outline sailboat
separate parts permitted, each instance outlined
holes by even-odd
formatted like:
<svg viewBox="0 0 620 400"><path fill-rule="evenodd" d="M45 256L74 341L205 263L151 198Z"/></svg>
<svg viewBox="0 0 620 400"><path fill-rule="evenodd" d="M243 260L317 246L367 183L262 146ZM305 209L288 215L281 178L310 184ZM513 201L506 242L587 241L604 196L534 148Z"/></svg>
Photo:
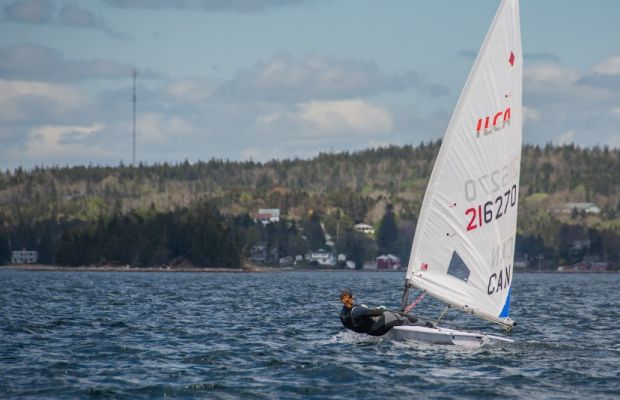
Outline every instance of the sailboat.
<svg viewBox="0 0 620 400"><path fill-rule="evenodd" d="M516 324L509 316L517 216L522 136L522 57L518 0L502 0L470 73L449 124L436 159L423 201L406 274L402 309L408 304L408 289L415 288L453 308L499 325L510 331ZM474 346L480 344L485 338L511 340L504 337L437 327L398 326L390 332L396 339L412 339L436 343Z"/></svg>

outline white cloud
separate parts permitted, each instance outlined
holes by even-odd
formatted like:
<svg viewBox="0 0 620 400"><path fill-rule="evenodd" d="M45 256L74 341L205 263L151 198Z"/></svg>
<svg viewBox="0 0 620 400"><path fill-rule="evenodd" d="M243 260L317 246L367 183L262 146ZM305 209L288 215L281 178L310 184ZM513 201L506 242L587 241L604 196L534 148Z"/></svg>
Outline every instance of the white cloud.
<svg viewBox="0 0 620 400"><path fill-rule="evenodd" d="M582 71L557 65L543 65L527 68L524 72L524 114L527 124L524 133L526 142L541 144L549 142L558 143L573 143L583 146L588 146L609 144L615 133L617 122L615 110L620 102L620 92L614 88L614 80L620 76L603 75L592 70Z"/></svg>
<svg viewBox="0 0 620 400"><path fill-rule="evenodd" d="M283 117L284 119L284 113L275 111L268 114L263 115L259 115L257 118L257 122L262 125L269 126L273 126L279 122Z"/></svg>
<svg viewBox="0 0 620 400"><path fill-rule="evenodd" d="M394 117L385 107L367 102L360 99L352 99L350 100L326 101L312 101L300 103L289 107L275 106L256 116L256 124L264 134L274 137L280 137L284 140L292 141L301 140L324 140L325 148L329 148L329 141L347 137L356 137L360 138L379 135L384 136L390 133L394 126Z"/></svg>
<svg viewBox="0 0 620 400"><path fill-rule="evenodd" d="M172 116L168 121L167 127L171 134L178 136L185 136L192 135L198 133L198 128L190 123L185 119L178 116Z"/></svg>
<svg viewBox="0 0 620 400"><path fill-rule="evenodd" d="M211 96L214 89L212 84L200 79L184 79L172 82L164 88L164 92L176 100L184 102L199 103L207 101Z"/></svg>
<svg viewBox="0 0 620 400"><path fill-rule="evenodd" d="M179 138L185 137L197 134L200 132L198 128L182 117L174 115L169 115L162 113L152 112L148 112L139 115L136 124L137 137L140 142L164 144Z"/></svg>
<svg viewBox="0 0 620 400"><path fill-rule="evenodd" d="M593 67L592 72L605 75L620 75L620 55L617 55L606 60L600 63Z"/></svg>
<svg viewBox="0 0 620 400"><path fill-rule="evenodd" d="M587 73L580 78L579 83L580 84L586 87L599 88L604 91L617 93L620 89L620 55L609 58L596 65Z"/></svg>
<svg viewBox="0 0 620 400"><path fill-rule="evenodd" d="M573 130L569 130L557 136L553 141L554 144L559 145L570 144L575 142L575 131Z"/></svg>
<svg viewBox="0 0 620 400"><path fill-rule="evenodd" d="M393 124L392 117L388 110L380 106L370 104L357 98L356 100L333 101L313 101L305 103L299 105L299 116L305 121L324 132L333 133L386 133L392 128Z"/></svg>
<svg viewBox="0 0 620 400"><path fill-rule="evenodd" d="M89 140L93 136L102 131L105 126L100 123L96 123L86 126L60 126L47 125L34 128L31 132L23 154L29 158L38 160L42 162L47 161L61 162L72 159L78 158L95 159L101 157L107 150L92 145Z"/></svg>
<svg viewBox="0 0 620 400"><path fill-rule="evenodd" d="M571 83L575 83L579 78L581 74L578 70L564 68L557 65L544 64L542 65L537 65L524 69L524 81L537 84L565 85Z"/></svg>
<svg viewBox="0 0 620 400"><path fill-rule="evenodd" d="M612 113L617 115L620 116L620 107L612 109Z"/></svg>
<svg viewBox="0 0 620 400"><path fill-rule="evenodd" d="M150 113L141 113L137 119L136 124L137 133L140 137L140 141L155 142L164 142L164 135L162 132L162 125L165 117L161 114L148 112Z"/></svg>
<svg viewBox="0 0 620 400"><path fill-rule="evenodd" d="M268 60L259 62L254 65L239 72L235 78L221 86L217 91L220 96L237 101L247 101L256 100L278 102L299 102L313 100L323 100L346 99L389 92L398 92L411 88L430 97L437 97L447 94L448 90L444 86L425 83L417 74L410 72L399 74L386 74L374 63L366 61L339 59L329 57L311 56L298 59L286 53L278 53Z"/></svg>
<svg viewBox="0 0 620 400"><path fill-rule="evenodd" d="M72 87L65 85L37 82L0 80L0 122L15 122L29 119L33 117L41 117L42 111L55 115L59 115L76 109L83 106L89 102L87 97L80 91Z"/></svg>
<svg viewBox="0 0 620 400"><path fill-rule="evenodd" d="M605 144L606 144L613 148L620 148L620 131L618 131L610 136Z"/></svg>
<svg viewBox="0 0 620 400"><path fill-rule="evenodd" d="M337 88L342 91L348 91L369 86L378 76L378 68L370 63L334 60L321 57L310 57L300 60L295 60L287 55L279 55L265 64L262 70L257 71L256 84L259 88L267 88L279 86L294 87L312 82L324 88Z"/></svg>
<svg viewBox="0 0 620 400"><path fill-rule="evenodd" d="M43 126L33 130L33 138L36 138L30 143L36 143L44 145L53 146L59 145L63 139L81 140L85 139L94 134L101 131L104 127L104 125L100 123L96 123L89 126Z"/></svg>
<svg viewBox="0 0 620 400"><path fill-rule="evenodd" d="M525 123L530 122L540 122L542 118L540 111L536 109L529 107L525 106L523 107L524 121Z"/></svg>

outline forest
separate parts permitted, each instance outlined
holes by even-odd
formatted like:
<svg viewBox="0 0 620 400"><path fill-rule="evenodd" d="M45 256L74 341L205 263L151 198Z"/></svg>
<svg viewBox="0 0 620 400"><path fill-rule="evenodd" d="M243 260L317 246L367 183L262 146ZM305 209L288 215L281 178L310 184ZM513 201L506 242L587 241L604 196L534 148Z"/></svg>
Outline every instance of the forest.
<svg viewBox="0 0 620 400"><path fill-rule="evenodd" d="M9 263L12 250L38 250L40 263L67 266L90 265L241 267L248 262L252 246L265 242L275 264L279 258L302 255L311 250L325 249L344 254L358 265L381 254L396 254L406 263L424 192L441 142L422 142L417 146L393 146L350 153L323 153L311 159L274 160L263 163L251 161L241 162L217 159L192 163L188 162L108 166L53 166L8 170L0 173L0 263ZM605 147L583 148L572 145L525 145L522 152L516 254L541 261L548 268L579 261L586 256L617 263L620 249L620 150ZM279 208L281 215L280 222L265 225L253 219L260 208ZM354 225L362 222L374 226L376 234L372 237L356 231ZM592 203L598 211L592 212L568 207L569 203Z"/></svg>

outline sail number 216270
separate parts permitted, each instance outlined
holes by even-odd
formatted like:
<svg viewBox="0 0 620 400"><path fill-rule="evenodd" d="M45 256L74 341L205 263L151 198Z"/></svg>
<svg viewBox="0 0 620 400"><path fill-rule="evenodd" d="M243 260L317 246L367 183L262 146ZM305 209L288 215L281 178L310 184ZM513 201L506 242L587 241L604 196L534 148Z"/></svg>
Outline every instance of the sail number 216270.
<svg viewBox="0 0 620 400"><path fill-rule="evenodd" d="M481 227L494 221L499 219L509 211L509 208L513 208L516 204L517 200L517 186L515 184L502 195L499 195L493 202L492 200L480 205L466 209L465 214L468 217L467 232Z"/></svg>

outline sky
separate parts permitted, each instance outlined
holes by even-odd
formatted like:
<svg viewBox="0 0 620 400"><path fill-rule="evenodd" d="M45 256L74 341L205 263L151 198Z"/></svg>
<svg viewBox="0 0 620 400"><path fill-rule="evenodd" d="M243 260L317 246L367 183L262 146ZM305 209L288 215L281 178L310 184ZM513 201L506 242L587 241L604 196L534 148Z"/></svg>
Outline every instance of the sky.
<svg viewBox="0 0 620 400"><path fill-rule="evenodd" d="M414 144L442 138L470 69L499 4L497 0L7 0L0 0L0 169L41 166L130 164L132 160L132 71L137 71L136 160L150 164L216 159L267 161L274 159L311 158L322 152L355 151L378 146ZM524 143L620 147L620 0L520 0L524 64Z"/></svg>

